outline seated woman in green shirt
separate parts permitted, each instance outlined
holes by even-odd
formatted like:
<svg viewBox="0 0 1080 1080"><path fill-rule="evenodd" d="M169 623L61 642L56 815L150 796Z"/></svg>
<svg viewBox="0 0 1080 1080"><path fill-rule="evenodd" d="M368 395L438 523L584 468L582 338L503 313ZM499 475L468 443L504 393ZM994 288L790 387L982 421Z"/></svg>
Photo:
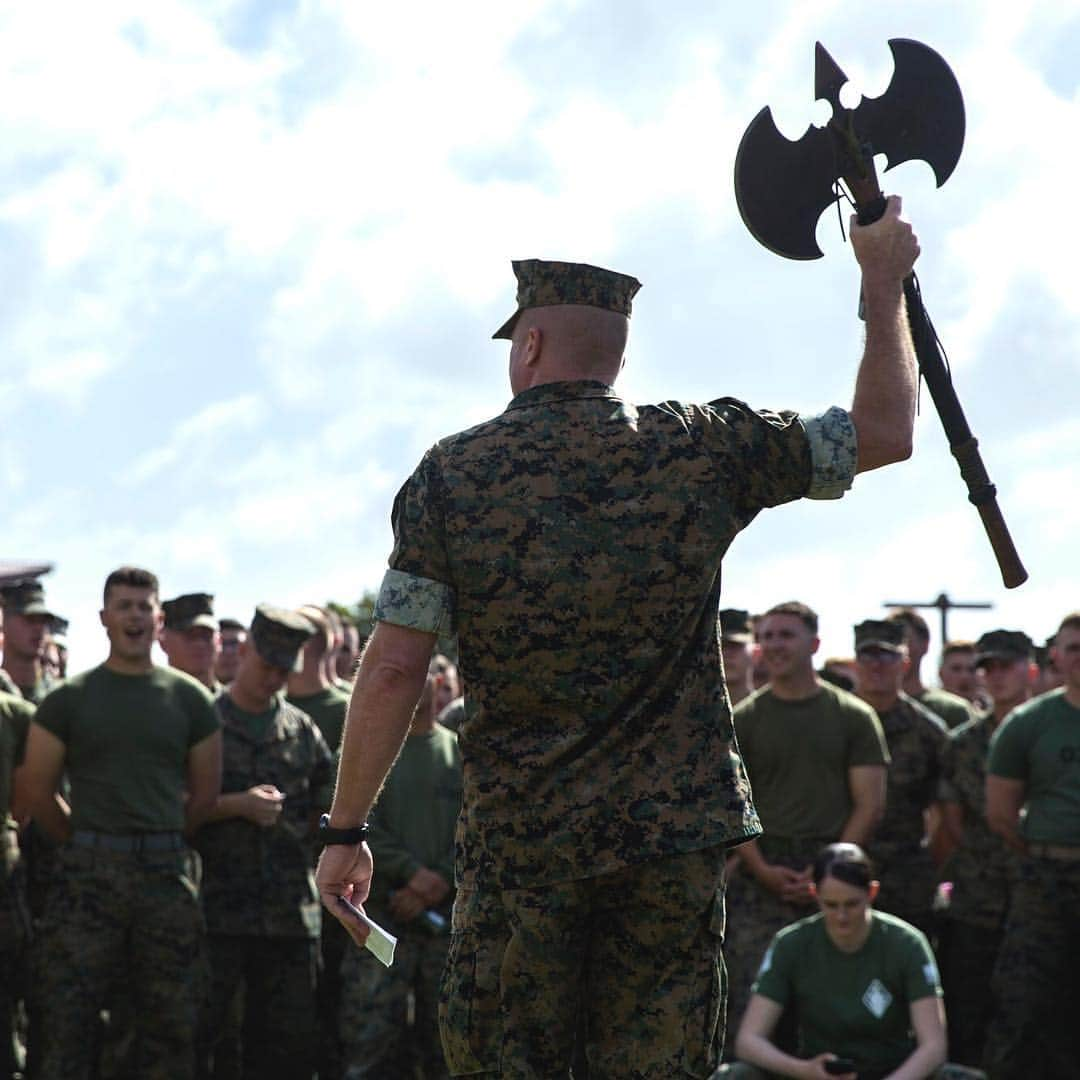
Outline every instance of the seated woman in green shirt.
<svg viewBox="0 0 1080 1080"><path fill-rule="evenodd" d="M909 923L871 908L879 887L870 858L855 844L837 843L824 848L815 861L812 875L819 912L789 925L776 935L762 962L735 1041L737 1063L723 1067L715 1076L743 1080L766 1075L823 1080L837 1076L852 1080L924 1080L928 1078L983 1077L980 1072L946 1064L946 1028L940 981L932 952L925 936ZM782 1051L771 1038L784 1009L793 1006L798 1020L800 1057Z"/></svg>

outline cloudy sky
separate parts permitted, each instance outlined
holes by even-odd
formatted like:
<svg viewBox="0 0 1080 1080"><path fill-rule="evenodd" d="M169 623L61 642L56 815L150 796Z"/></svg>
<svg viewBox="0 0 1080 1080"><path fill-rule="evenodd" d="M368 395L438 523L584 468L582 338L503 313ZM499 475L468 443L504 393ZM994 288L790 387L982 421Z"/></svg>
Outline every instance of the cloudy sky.
<svg viewBox="0 0 1080 1080"><path fill-rule="evenodd" d="M850 625L894 599L992 601L995 611L953 615L954 637L1003 624L1045 638L1065 610L1079 607L1080 293L1075 284L1080 232L1070 185L1080 163L1080 6L1074 1L859 6L841 3L594 0L390 4L365 0L49 3L4 6L0 107L0 558L47 558L58 566L46 582L52 606L71 618L75 668L98 662L105 648L96 617L104 575L125 561L155 569L166 597L200 589L217 593L219 613L248 618L256 602L350 601L379 586L390 546L390 501L425 449L440 437L500 411L507 401L506 346L489 338L514 305L509 259L534 256L596 262L640 277L623 393L637 401L734 395L760 407L814 410L848 402L861 344L856 267L831 212L819 224L823 260L791 263L765 251L745 230L734 203L731 167L742 130L765 103L791 138L828 113L812 101L814 40L822 40L862 93L880 95L891 77L890 37L921 39L947 57L965 93L968 139L955 175L938 191L927 166L909 162L886 176L920 235L922 290L951 358L956 384L1032 580L1006 592L925 393L913 461L862 477L842 503L800 503L766 513L736 542L724 567L727 604L754 609L797 596L822 611L825 651L850 651Z"/></svg>

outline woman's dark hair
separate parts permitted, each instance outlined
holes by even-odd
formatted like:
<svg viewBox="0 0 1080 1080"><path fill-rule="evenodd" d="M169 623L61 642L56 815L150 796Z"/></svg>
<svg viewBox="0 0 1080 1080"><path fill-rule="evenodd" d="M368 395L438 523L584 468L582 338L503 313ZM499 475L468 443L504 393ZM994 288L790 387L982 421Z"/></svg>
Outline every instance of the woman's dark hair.
<svg viewBox="0 0 1080 1080"><path fill-rule="evenodd" d="M844 883L868 891L871 882L875 879L875 869L872 861L862 848L852 843L833 843L822 849L814 861L812 873L815 886L819 886L826 876L830 876Z"/></svg>

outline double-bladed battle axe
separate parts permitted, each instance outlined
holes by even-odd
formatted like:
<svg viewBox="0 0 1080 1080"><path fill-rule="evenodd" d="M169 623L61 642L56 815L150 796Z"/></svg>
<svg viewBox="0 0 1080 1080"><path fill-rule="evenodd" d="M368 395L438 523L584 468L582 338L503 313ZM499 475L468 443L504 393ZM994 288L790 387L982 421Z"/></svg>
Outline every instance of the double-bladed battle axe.
<svg viewBox="0 0 1080 1080"><path fill-rule="evenodd" d="M886 202L875 175L874 154L885 154L889 168L914 158L928 162L940 187L950 176L961 154L965 127L962 95L953 73L939 54L921 43L901 38L888 41L894 60L894 74L886 91L879 98L863 98L853 110L840 105L840 91L848 79L819 42L816 47L815 96L832 105L832 117L823 128L811 126L797 142L786 139L777 129L768 106L755 117L742 138L735 162L735 186L738 208L748 229L765 247L790 259L810 259L822 256L814 235L821 212L838 199L837 182L843 180L855 205L860 225L872 223L884 213ZM921 300L914 273L903 282L907 311L919 367L936 407L972 502L979 511L1007 588L1021 585L1028 576L1014 547L981 456L954 389L934 331Z"/></svg>

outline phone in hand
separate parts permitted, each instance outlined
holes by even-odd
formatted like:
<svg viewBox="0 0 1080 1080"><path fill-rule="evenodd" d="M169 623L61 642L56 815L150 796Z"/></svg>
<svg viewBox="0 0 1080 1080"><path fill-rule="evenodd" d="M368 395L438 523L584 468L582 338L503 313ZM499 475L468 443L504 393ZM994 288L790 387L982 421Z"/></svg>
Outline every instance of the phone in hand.
<svg viewBox="0 0 1080 1080"><path fill-rule="evenodd" d="M842 1057L837 1057L824 1063L824 1068L827 1073L831 1075L844 1075L856 1072L856 1064L853 1059Z"/></svg>

